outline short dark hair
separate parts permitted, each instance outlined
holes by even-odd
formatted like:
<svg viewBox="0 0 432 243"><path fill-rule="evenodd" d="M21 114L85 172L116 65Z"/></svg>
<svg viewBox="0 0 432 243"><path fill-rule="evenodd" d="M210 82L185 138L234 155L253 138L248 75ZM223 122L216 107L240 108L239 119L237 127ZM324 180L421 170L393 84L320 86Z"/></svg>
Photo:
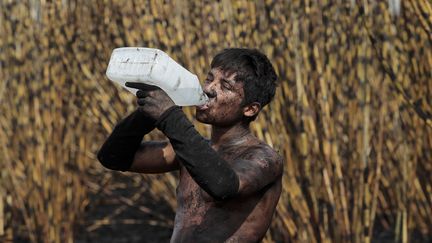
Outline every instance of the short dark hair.
<svg viewBox="0 0 432 243"><path fill-rule="evenodd" d="M229 74L236 73L235 81L243 82L244 86L244 93L245 95L243 104L249 104L253 102L258 102L261 106L261 108L268 104L274 97L277 84L277 75L272 65L267 57L262 53L255 49L235 48L228 48L217 54L213 59L211 63L211 68L219 68L223 71Z"/></svg>

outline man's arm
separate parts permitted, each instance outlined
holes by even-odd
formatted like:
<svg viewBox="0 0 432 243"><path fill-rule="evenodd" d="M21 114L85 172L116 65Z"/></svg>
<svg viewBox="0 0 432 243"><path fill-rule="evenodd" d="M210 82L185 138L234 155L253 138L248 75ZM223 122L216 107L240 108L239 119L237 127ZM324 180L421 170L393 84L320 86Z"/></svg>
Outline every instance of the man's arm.
<svg viewBox="0 0 432 243"><path fill-rule="evenodd" d="M170 171L178 169L178 164L174 158L175 154L171 146L168 141L154 142L155 141L142 143L143 136L151 131L155 128L154 123L155 121L147 116L139 110L137 110L131 114L116 125L112 133L104 143L97 155L98 159L104 167L114 170L148 173L158 173Z"/></svg>
<svg viewBox="0 0 432 243"><path fill-rule="evenodd" d="M179 107L171 107L160 117L156 125L169 139L175 152L184 166L200 187L217 200L222 200L240 195L246 195L258 191L274 181L282 174L282 161L279 156L268 147L251 148L249 152L243 157L241 161L236 161L231 165L221 157L217 153L196 130Z"/></svg>
<svg viewBox="0 0 432 243"><path fill-rule="evenodd" d="M235 171L239 178L239 186L238 195L249 195L260 190L280 178L283 172L283 158L267 145L262 144L250 147L241 157L242 158L232 163L232 169Z"/></svg>
<svg viewBox="0 0 432 243"><path fill-rule="evenodd" d="M169 141L151 141L142 143L140 147L136 152L132 163L128 171L143 173L160 173L172 171L179 169L179 165L178 161L175 157L175 153Z"/></svg>

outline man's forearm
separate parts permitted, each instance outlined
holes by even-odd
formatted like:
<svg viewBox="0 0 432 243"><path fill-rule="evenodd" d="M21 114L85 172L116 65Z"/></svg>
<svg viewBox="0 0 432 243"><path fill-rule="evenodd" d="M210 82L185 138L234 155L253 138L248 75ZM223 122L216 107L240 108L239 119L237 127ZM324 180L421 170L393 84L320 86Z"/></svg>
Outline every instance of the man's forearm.
<svg viewBox="0 0 432 243"><path fill-rule="evenodd" d="M219 200L228 198L233 196L238 192L239 180L235 172L224 159L221 158L218 154L208 143L195 129L191 122L187 118L183 112L179 107L172 107L163 114L159 119L156 125L169 139L177 155L190 174L201 188L202 188L214 198Z"/></svg>
<svg viewBox="0 0 432 243"><path fill-rule="evenodd" d="M118 123L111 134L102 146L97 155L98 160L107 168L114 170L118 170L125 171L129 169L132 164L136 152L140 146L144 135L155 129L154 121L141 112L137 110Z"/></svg>

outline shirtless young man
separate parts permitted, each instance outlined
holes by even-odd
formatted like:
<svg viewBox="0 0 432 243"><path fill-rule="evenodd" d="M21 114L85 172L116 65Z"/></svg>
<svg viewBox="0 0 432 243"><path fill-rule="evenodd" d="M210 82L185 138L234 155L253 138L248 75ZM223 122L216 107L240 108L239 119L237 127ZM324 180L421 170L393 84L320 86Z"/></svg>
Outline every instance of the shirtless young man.
<svg viewBox="0 0 432 243"><path fill-rule="evenodd" d="M119 123L102 147L98 154L98 158L105 167L116 170L144 173L161 173L177 170L181 171L177 190L177 206L174 229L171 242L260 242L270 225L281 191L281 179L283 171L283 159L269 146L252 135L249 126L264 106L270 102L275 93L277 77L273 68L266 56L255 50L234 48L225 50L214 57L203 89L210 99L206 105L196 107L196 120L213 126L210 141L202 137L183 113L161 89L138 83L127 83L128 87L137 88L138 109ZM160 141L142 142L142 137L157 127L170 140Z"/></svg>

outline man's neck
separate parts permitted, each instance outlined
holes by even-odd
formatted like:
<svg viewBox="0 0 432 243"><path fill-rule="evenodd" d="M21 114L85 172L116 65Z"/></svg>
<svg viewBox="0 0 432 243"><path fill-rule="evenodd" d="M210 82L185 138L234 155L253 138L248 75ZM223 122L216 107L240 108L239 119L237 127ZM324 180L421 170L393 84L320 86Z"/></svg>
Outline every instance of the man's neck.
<svg viewBox="0 0 432 243"><path fill-rule="evenodd" d="M234 145L239 144L243 142L251 135L251 131L250 130L249 125L243 124L240 123L230 127L222 127L212 126L211 141L216 150L217 149L223 145Z"/></svg>

